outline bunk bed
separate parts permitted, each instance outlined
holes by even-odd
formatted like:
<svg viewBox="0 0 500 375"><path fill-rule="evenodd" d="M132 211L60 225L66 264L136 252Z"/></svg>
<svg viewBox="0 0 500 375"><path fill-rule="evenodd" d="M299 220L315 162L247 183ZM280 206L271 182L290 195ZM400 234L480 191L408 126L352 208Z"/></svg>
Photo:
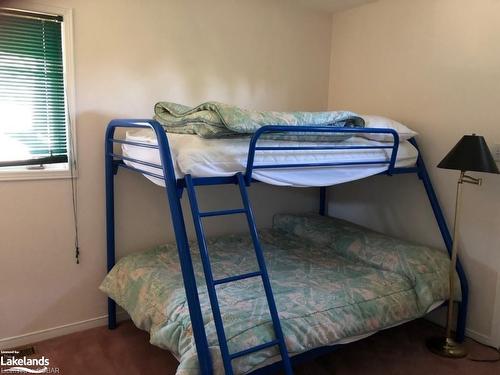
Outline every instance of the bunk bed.
<svg viewBox="0 0 500 375"><path fill-rule="evenodd" d="M415 138L400 143L398 132L392 129L368 128L335 128L320 126L263 126L247 141L212 141L211 148L199 143L190 146L189 141L202 142L192 135L167 136L159 121L147 119L116 119L109 123L105 136L107 259L108 276L102 287L112 298L108 298L108 327L116 328L116 301L125 308L128 285L148 272L148 283L133 284L135 303L130 309L141 310L146 305L155 312L139 318L141 311L130 314L140 328L156 330L157 339L168 334L177 338L174 352L188 351L197 367L178 370L178 374L236 372L257 374L272 373L282 369L287 374L293 374L292 364L335 350L338 346L364 337L377 331L419 317L403 314L405 302L420 305L420 316L442 304L447 294L440 283L447 275L437 281L431 276L444 272L442 258L430 249L391 238L348 223L327 217L326 186L377 174L393 175L413 173L422 181L448 253L452 247L452 240ZM373 300L404 291L409 279L412 297L419 287L423 292L415 300L397 301L398 311L382 312L397 317L383 325L367 318L372 325L333 340L311 332L313 344L288 352L306 335L293 333L297 329L292 312L279 307L294 297L293 282L279 285L282 280L297 279L298 288L318 286L349 289L349 284L329 280L329 275L346 271L366 278L365 283L378 286L384 293L361 288L347 297L353 299L356 293L374 295ZM165 188L175 237L175 245L167 245L116 263L115 240L114 184L119 167L137 172ZM281 185L319 187L319 215L276 215L271 230L258 232L247 192L248 187L258 181ZM243 208L201 212L195 189L201 185L236 185L241 197ZM238 214L245 215L250 234L248 238L236 236L207 239L202 226L204 218ZM165 324L154 327L155 314L166 306L148 302L148 294L154 292L176 300L176 310L170 313L185 320L182 329ZM291 134L347 134L354 139L341 142L268 142L264 137L270 134ZM464 340L469 284L459 261L456 270L460 283L459 308L456 331L457 341ZM181 201L186 190L196 233L196 242L188 240ZM335 317L329 316L321 322L306 319L299 328L307 331L309 323L328 330L328 324L342 325L342 319L354 319L351 313ZM260 320L247 326L241 320L235 332L223 309L232 309L233 317L239 314L249 321L258 316ZM385 257L375 253L386 248L409 250L405 265L394 264L394 259L406 255L389 251ZM367 142L356 137L362 133L392 137L392 142ZM243 303L237 295L255 293L254 284L257 280L263 288L263 297L253 296ZM245 315L240 306L262 310L264 301L270 318L263 318L261 314ZM319 299L297 300L293 308L308 308L307 303L322 304L326 294L322 293ZM213 150L231 161L215 167L210 156ZM289 268L303 272L297 264L316 271L300 277L289 273ZM248 269L248 250L255 250L255 270ZM362 242L379 243L377 249L359 248ZM135 130L123 138L117 136L116 129ZM250 332L256 326L266 326L265 330L245 336L242 332ZM431 259L432 266L422 263L420 258ZM119 294L110 292L113 287L122 289ZM278 282L279 296L272 294ZM343 245L331 245L332 241L343 241ZM121 146L122 153L115 152L115 146ZM372 254L361 259L360 252ZM241 289L228 287L236 282ZM254 356L255 362L242 360ZM274 249L264 255L263 249ZM235 267L244 268L235 274ZM154 267L160 263L164 269ZM376 310L376 303L369 307Z"/></svg>

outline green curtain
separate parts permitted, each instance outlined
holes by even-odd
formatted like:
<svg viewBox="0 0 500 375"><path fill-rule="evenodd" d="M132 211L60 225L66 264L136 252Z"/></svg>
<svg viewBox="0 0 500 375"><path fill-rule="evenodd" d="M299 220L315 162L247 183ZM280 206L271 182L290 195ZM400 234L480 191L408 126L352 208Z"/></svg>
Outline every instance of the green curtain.
<svg viewBox="0 0 500 375"><path fill-rule="evenodd" d="M0 147L4 147L0 154L0 166L58 163L67 161L68 127L64 83L61 18L52 17L47 19L36 16L21 16L0 11ZM20 149L24 152L20 158Z"/></svg>

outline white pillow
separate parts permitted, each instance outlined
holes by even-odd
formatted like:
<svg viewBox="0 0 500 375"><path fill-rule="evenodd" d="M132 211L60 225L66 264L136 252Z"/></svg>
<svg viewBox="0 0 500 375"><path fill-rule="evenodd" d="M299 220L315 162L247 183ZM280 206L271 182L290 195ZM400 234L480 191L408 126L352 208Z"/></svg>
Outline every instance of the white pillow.
<svg viewBox="0 0 500 375"><path fill-rule="evenodd" d="M398 122L385 117L372 115L361 115L365 122L365 128L387 128L396 130L399 136L400 141L404 141L409 139L418 134L416 132L402 124ZM389 134L362 133L362 136L368 139L384 142L393 142L393 135Z"/></svg>

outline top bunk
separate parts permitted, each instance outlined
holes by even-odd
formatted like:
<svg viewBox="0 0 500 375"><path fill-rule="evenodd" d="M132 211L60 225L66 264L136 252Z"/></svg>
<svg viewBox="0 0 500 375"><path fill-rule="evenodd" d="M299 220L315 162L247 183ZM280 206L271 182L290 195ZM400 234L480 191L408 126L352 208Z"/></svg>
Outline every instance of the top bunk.
<svg viewBox="0 0 500 375"><path fill-rule="evenodd" d="M250 136L244 137L205 138L192 134L179 134L167 132L158 121L150 119L118 119L110 121L106 135L107 156L112 156L115 171L120 167L139 172L157 185L167 186L175 180L175 186L184 187L184 177L190 174L195 185L204 185L232 183L237 173L242 173L247 184L253 181L282 186L309 187L331 186L380 174L418 173L416 165L419 154L413 131L394 121L379 116L367 116L366 127L299 126L271 125L262 126ZM114 135L117 128L126 128L125 135L119 138ZM323 135L321 141L307 139L309 135ZM118 153L113 145L119 145L121 149ZM167 183L169 173L172 179Z"/></svg>

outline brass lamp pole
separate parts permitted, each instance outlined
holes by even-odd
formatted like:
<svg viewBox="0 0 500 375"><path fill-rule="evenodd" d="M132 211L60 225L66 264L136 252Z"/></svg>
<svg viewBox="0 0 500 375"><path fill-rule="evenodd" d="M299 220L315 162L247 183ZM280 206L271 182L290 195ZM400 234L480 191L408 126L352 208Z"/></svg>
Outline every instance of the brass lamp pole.
<svg viewBox="0 0 500 375"><path fill-rule="evenodd" d="M454 305L455 273L458 250L458 235L461 204L462 186L465 183L481 185L482 179L473 177L466 175L466 171L474 171L500 174L483 137L474 135L465 135L438 165L438 168L460 170L460 176L457 183L453 237L450 266L449 279L449 299L447 316L446 331L445 337L435 337L428 339L426 343L429 350L438 355L450 358L461 358L466 356L467 352L463 345L455 341L452 334L452 325Z"/></svg>

